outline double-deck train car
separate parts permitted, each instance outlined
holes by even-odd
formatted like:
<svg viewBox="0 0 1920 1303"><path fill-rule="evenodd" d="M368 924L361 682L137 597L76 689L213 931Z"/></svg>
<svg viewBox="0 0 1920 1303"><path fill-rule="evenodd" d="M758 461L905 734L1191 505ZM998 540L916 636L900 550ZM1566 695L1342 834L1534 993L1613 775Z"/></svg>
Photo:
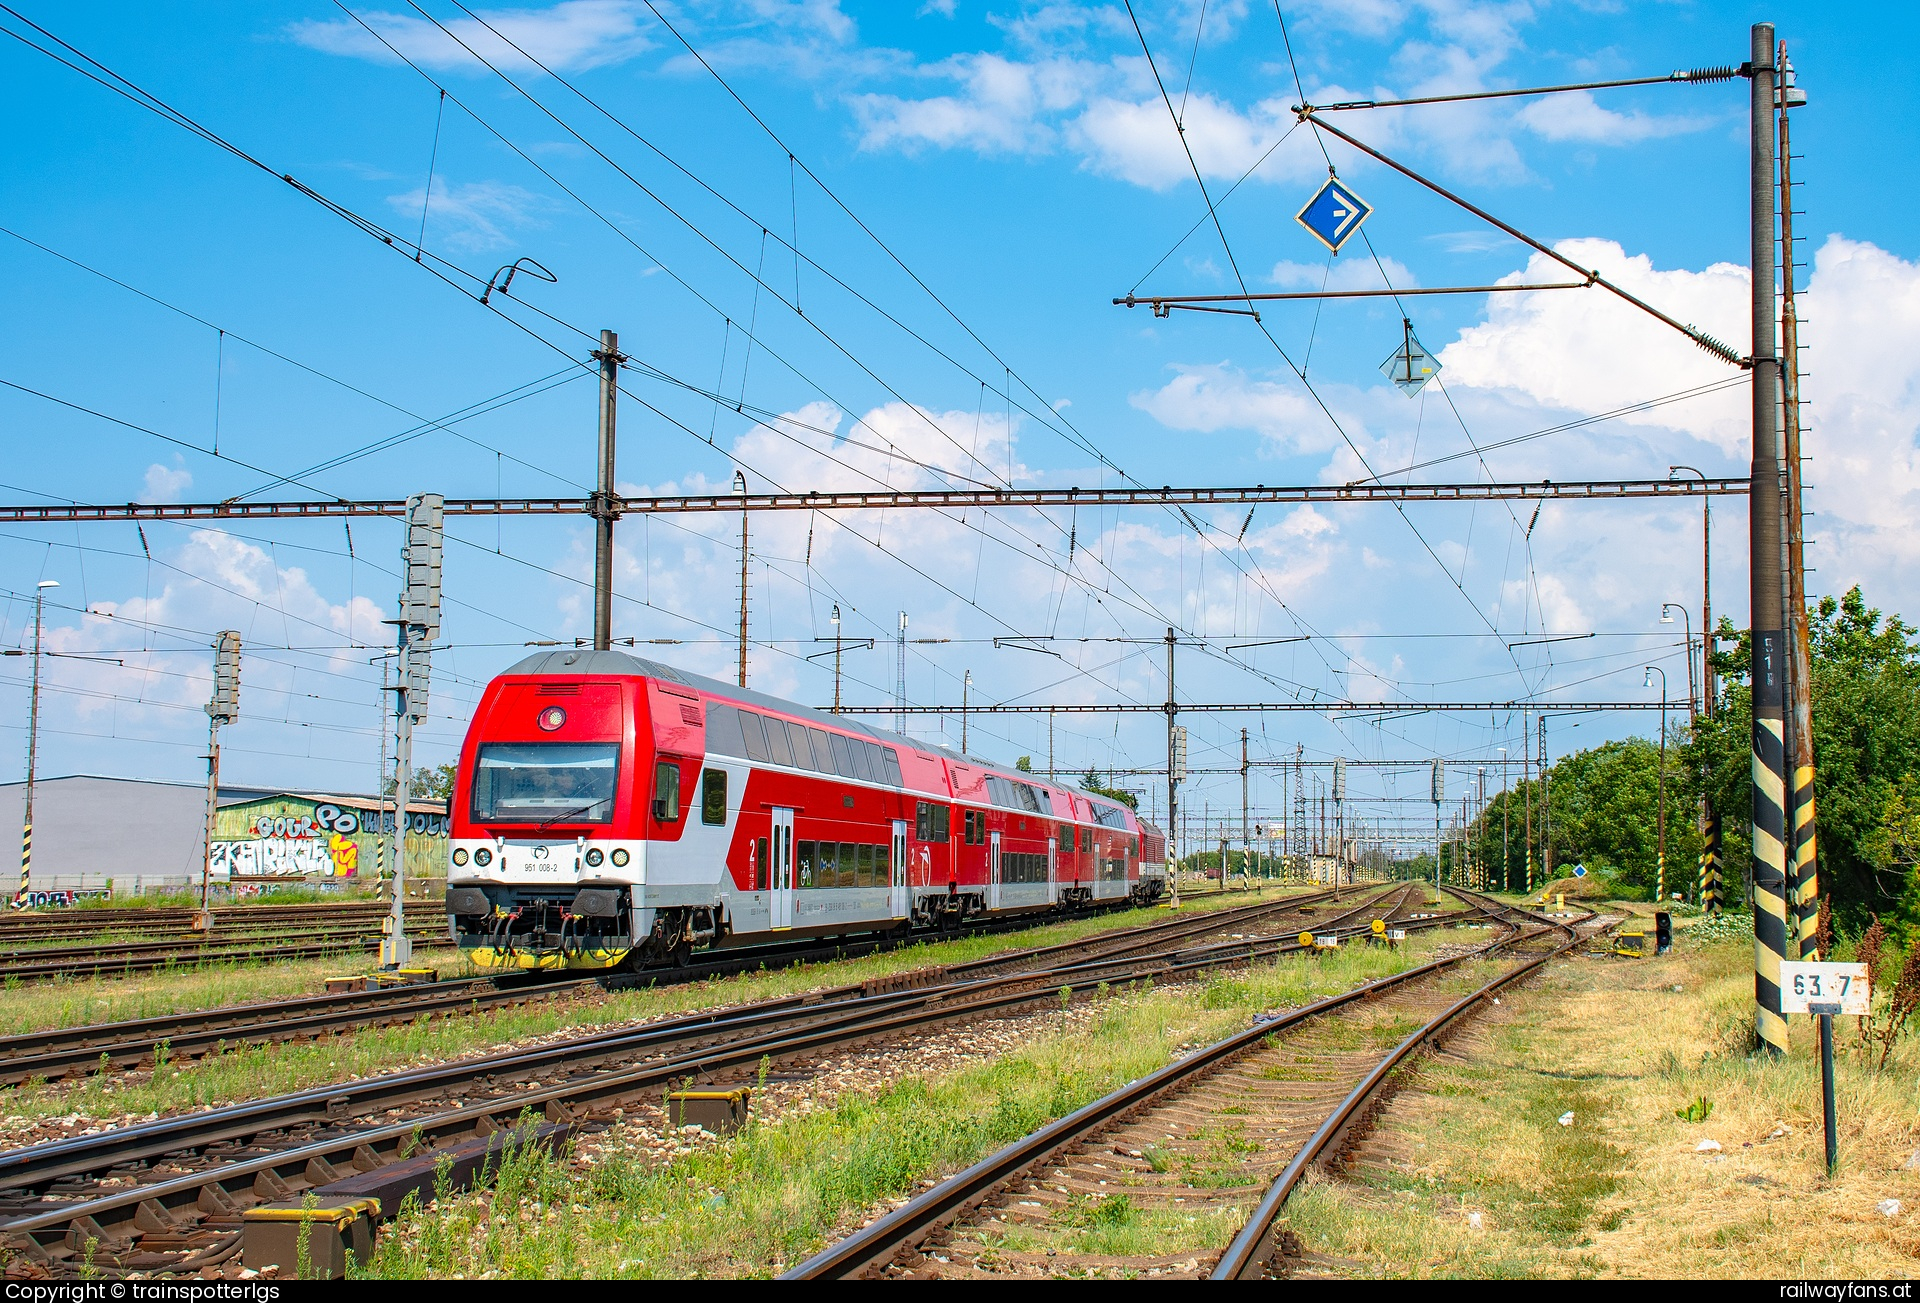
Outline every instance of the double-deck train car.
<svg viewBox="0 0 1920 1303"><path fill-rule="evenodd" d="M462 748L451 806L447 907L453 938L481 967L525 969L602 968L681 961L695 947L746 945L784 939L950 927L972 918L1073 908L1099 900L1154 901L1165 888L1164 853L1126 806L854 721L619 652L581 651L537 653L495 679L484 693Z"/></svg>

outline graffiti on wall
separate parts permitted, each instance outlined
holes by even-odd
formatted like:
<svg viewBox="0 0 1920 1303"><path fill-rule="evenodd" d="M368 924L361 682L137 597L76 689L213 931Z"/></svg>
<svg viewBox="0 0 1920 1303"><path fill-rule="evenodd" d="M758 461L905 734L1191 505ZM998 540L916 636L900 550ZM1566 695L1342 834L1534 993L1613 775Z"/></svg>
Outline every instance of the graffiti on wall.
<svg viewBox="0 0 1920 1303"><path fill-rule="evenodd" d="M396 827L394 812L323 802L308 807L309 812L287 812L285 801L275 803L280 809L240 815L244 822L228 823L228 837L213 841L211 871L215 878L288 877L350 879L359 876L363 851L371 858L375 853L372 840L392 835ZM409 811L405 820L409 836L446 837L449 823L445 813Z"/></svg>

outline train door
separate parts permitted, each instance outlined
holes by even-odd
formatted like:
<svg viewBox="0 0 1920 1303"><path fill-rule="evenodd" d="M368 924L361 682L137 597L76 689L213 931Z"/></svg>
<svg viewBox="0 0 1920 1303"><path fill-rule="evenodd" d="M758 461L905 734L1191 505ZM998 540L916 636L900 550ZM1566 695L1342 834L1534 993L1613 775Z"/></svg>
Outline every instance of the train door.
<svg viewBox="0 0 1920 1303"><path fill-rule="evenodd" d="M794 900L794 868L793 809L775 806L772 810L772 858L770 894L770 926L774 929L787 929L793 926Z"/></svg>
<svg viewBox="0 0 1920 1303"><path fill-rule="evenodd" d="M1048 895L1049 903L1057 903L1059 892L1057 865L1058 840L1056 835L1048 839L1047 861Z"/></svg>
<svg viewBox="0 0 1920 1303"><path fill-rule="evenodd" d="M892 825L890 913L893 918L902 919L908 915L909 896L907 878L908 866L908 823L904 820L893 820Z"/></svg>
<svg viewBox="0 0 1920 1303"><path fill-rule="evenodd" d="M989 832L989 909L998 910L1001 905L1002 860L1001 849L1002 833L997 830Z"/></svg>

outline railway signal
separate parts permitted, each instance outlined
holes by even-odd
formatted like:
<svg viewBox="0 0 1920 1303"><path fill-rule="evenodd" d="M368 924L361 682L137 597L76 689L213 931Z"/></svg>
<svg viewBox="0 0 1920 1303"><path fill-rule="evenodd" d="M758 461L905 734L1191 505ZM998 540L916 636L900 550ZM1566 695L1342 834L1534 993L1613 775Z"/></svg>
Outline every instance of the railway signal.
<svg viewBox="0 0 1920 1303"><path fill-rule="evenodd" d="M210 885L216 812L219 763L218 733L221 726L235 722L239 716L241 634L229 629L220 633L214 643L213 695L204 708L209 716L209 738L207 795L205 811L201 901L192 923L194 930L209 930L213 920L210 910Z"/></svg>
<svg viewBox="0 0 1920 1303"><path fill-rule="evenodd" d="M408 829L413 725L426 717L429 695L431 645L440 632L444 501L440 494L420 494L408 499L406 540L401 551L405 584L399 596L396 625L395 749L395 817L391 908L381 945L381 966L391 972L411 960L411 944L405 930L404 902L406 833Z"/></svg>

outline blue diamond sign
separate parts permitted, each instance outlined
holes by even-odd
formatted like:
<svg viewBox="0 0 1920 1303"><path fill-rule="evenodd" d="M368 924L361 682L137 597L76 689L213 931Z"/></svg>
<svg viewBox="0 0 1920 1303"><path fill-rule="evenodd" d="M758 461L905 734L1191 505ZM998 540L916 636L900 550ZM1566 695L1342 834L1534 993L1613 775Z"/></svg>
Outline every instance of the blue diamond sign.
<svg viewBox="0 0 1920 1303"><path fill-rule="evenodd" d="M1572 872L1573 876L1577 878L1583 878L1587 875L1587 871L1584 865L1576 865Z"/></svg>
<svg viewBox="0 0 1920 1303"><path fill-rule="evenodd" d="M1373 211L1369 205L1335 177L1330 178L1297 215L1296 220L1333 252L1337 253Z"/></svg>

